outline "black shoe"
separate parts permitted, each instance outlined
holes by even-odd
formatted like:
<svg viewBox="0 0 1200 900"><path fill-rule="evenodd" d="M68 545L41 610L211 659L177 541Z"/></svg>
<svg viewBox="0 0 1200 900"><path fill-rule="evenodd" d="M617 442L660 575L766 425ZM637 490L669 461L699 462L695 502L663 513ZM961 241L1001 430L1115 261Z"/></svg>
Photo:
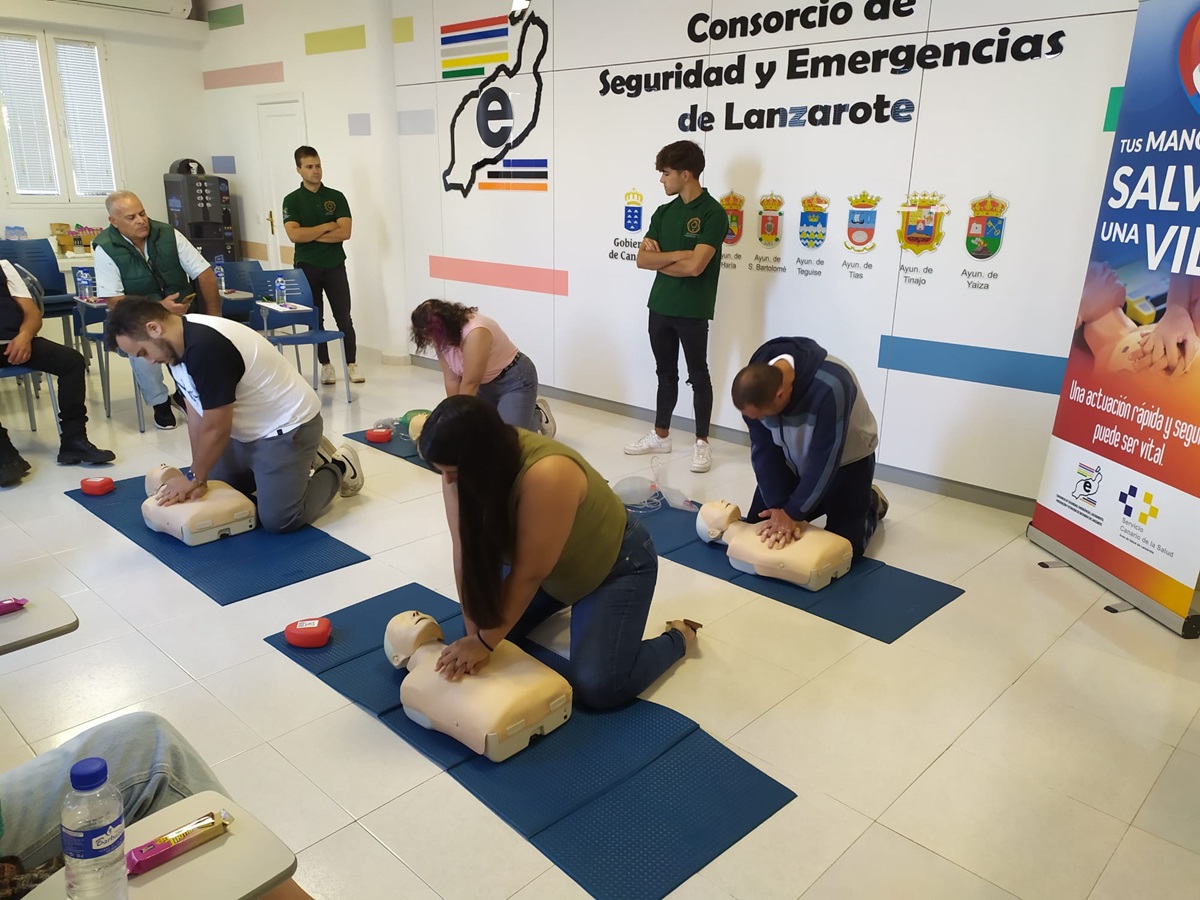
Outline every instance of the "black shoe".
<svg viewBox="0 0 1200 900"><path fill-rule="evenodd" d="M185 401L181 391L177 388L175 392L171 394L169 400L175 406L186 416L187 411Z"/></svg>
<svg viewBox="0 0 1200 900"><path fill-rule="evenodd" d="M153 417L156 428L163 430L168 430L173 429L177 426L177 422L171 407L171 402L169 399L153 407Z"/></svg>
<svg viewBox="0 0 1200 900"><path fill-rule="evenodd" d="M19 456L0 459L0 487L9 487L19 483L28 470L30 466Z"/></svg>
<svg viewBox="0 0 1200 900"><path fill-rule="evenodd" d="M83 463L94 464L101 464L115 461L115 454L111 451L98 448L84 436L63 439L57 459L59 464L72 465Z"/></svg>

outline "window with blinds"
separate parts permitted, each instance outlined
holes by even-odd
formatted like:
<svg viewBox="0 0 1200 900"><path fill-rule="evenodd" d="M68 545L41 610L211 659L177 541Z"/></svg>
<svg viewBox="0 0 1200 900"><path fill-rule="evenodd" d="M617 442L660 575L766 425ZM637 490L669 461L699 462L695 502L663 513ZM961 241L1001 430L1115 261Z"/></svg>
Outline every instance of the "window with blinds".
<svg viewBox="0 0 1200 900"><path fill-rule="evenodd" d="M104 196L117 187L100 63L100 48L94 42L32 34L0 34L0 107L4 121L13 198L83 200ZM49 82L47 72L53 72L54 84Z"/></svg>
<svg viewBox="0 0 1200 900"><path fill-rule="evenodd" d="M34 36L0 34L0 96L16 193L23 195L57 196L60 192L38 41Z"/></svg>
<svg viewBox="0 0 1200 900"><path fill-rule="evenodd" d="M104 97L101 82L98 47L93 43L67 40L54 40L55 55L67 142L74 180L74 192L81 197L105 196L116 188Z"/></svg>

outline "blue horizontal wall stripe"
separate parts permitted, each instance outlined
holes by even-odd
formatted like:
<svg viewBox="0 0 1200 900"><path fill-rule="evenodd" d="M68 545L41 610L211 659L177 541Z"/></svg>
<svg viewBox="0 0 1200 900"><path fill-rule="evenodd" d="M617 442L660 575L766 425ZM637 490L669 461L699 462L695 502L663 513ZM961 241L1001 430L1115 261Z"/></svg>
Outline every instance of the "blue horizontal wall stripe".
<svg viewBox="0 0 1200 900"><path fill-rule="evenodd" d="M473 41L497 37L507 37L509 32L507 27L478 32L472 32L464 34L452 35L441 38L441 44L448 45Z"/></svg>
<svg viewBox="0 0 1200 900"><path fill-rule="evenodd" d="M548 159L533 159L511 158L506 158L503 161L503 167L544 168L548 166Z"/></svg>
<svg viewBox="0 0 1200 900"><path fill-rule="evenodd" d="M894 370L1057 395L1061 390L1067 363L1067 358L883 335L880 339L878 367Z"/></svg>

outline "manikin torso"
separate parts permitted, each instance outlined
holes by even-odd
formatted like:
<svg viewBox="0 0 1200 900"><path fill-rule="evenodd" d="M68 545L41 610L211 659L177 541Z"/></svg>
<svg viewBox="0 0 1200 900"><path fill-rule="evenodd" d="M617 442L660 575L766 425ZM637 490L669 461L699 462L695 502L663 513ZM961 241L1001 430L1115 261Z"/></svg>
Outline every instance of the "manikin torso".
<svg viewBox="0 0 1200 900"><path fill-rule="evenodd" d="M497 763L526 747L532 737L547 734L569 719L572 706L572 688L564 678L507 640L498 643L487 664L477 673L452 682L434 668L443 648L441 627L431 617L412 610L393 617L385 631L384 650L395 667L407 667L408 673L401 684L401 701L409 718L425 727L448 735Z"/></svg>
<svg viewBox="0 0 1200 900"><path fill-rule="evenodd" d="M256 509L252 500L226 483L219 481L209 481L204 497L168 506L158 506L156 495L159 487L171 478L182 475L179 469L163 464L149 471L145 479L147 497L142 506L143 521L153 530L171 535L189 545L197 545L252 530L256 527Z"/></svg>
<svg viewBox="0 0 1200 900"><path fill-rule="evenodd" d="M697 515L697 534L706 542L720 542L726 545L729 562L737 570L782 580L812 590L818 590L849 570L853 555L850 543L844 538L809 524L804 525L801 535L786 546L775 548L760 540L757 525L741 521L739 508L723 500L705 503Z"/></svg>

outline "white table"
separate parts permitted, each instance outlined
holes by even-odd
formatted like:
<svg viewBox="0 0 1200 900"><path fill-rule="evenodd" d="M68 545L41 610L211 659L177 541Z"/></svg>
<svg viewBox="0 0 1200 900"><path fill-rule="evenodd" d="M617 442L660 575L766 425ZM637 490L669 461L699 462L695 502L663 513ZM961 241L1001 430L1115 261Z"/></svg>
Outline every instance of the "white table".
<svg viewBox="0 0 1200 900"><path fill-rule="evenodd" d="M68 604L54 592L43 589L32 590L14 595L27 598L29 602L22 610L0 617L0 656L68 633L78 628L78 618Z"/></svg>
<svg viewBox="0 0 1200 900"><path fill-rule="evenodd" d="M64 274L68 293L75 294L75 290L72 267L80 267L95 268L94 255L90 254L78 254L71 257L57 255L58 267L60 272Z"/></svg>
<svg viewBox="0 0 1200 900"><path fill-rule="evenodd" d="M128 895L146 900L238 900L260 897L289 879L297 868L296 856L264 824L220 793L210 791L196 794L129 826L125 838L126 851L194 820L207 813L227 809L235 818L224 834L146 873L130 877ZM61 870L28 895L31 900L54 900L65 896L65 873Z"/></svg>

